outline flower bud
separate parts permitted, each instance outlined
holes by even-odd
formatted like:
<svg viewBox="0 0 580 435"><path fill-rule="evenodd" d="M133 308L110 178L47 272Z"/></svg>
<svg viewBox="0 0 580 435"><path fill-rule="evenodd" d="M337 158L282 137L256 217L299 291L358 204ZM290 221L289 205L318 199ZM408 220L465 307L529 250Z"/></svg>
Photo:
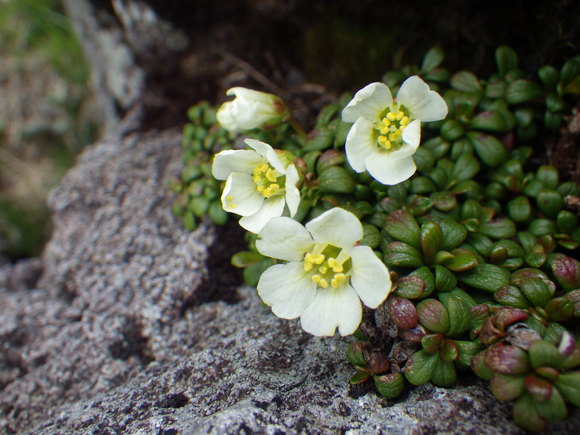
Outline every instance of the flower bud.
<svg viewBox="0 0 580 435"><path fill-rule="evenodd" d="M401 394L404 388L405 383L403 375L400 373L391 373L384 375L378 376L374 376L374 380L375 386L380 395L388 399L396 398Z"/></svg>
<svg viewBox="0 0 580 435"><path fill-rule="evenodd" d="M289 117L289 112L282 100L278 97L272 94L257 91L241 87L235 87L228 90L226 94L230 96L235 96L234 100L225 103L217 110L217 120L224 129L234 132L238 132L261 127L266 128L274 127L285 119Z"/></svg>
<svg viewBox="0 0 580 435"><path fill-rule="evenodd" d="M444 333L448 331L449 327L449 318L447 310L442 303L435 299L427 299L417 304L417 310L420 323L429 331L436 333Z"/></svg>
<svg viewBox="0 0 580 435"><path fill-rule="evenodd" d="M485 358L485 363L490 370L500 373L510 375L519 375L526 374L530 368L526 352L514 346L508 346L501 344L496 344L487 350Z"/></svg>

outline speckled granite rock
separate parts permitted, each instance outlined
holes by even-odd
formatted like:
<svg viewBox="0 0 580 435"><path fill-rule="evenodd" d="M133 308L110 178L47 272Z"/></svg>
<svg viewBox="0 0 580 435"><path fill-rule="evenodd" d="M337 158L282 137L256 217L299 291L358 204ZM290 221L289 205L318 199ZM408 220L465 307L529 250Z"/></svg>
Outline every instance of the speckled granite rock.
<svg viewBox="0 0 580 435"><path fill-rule="evenodd" d="M207 224L188 234L170 212L171 196L165 188L166 179L180 172L180 132L169 132L96 145L87 150L50 199L56 231L42 258L0 270L0 433L60 434L67 433L107 434L248 433L468 433L513 434L521 432L509 421L510 407L495 401L484 387L465 384L448 390L426 385L408 392L398 402L389 402L372 393L351 398L346 381L353 372L343 357L347 340L336 338L317 339L301 331L297 322L277 319L261 304L253 289L240 288L237 296L218 291L221 280L207 265L217 266L214 247L224 247L233 242ZM578 415L567 423L550 427L551 433L573 433L579 422Z"/></svg>

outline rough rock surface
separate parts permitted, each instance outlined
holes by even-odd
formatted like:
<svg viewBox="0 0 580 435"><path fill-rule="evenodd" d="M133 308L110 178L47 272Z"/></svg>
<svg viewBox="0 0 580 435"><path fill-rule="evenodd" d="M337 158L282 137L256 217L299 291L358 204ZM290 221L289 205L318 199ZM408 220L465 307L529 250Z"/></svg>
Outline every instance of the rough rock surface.
<svg viewBox="0 0 580 435"><path fill-rule="evenodd" d="M0 270L0 433L100 433L296 433L376 433L521 433L509 419L510 407L495 401L484 387L467 383L448 390L427 385L414 389L393 404L371 393L351 398L347 384L352 371L344 357L345 340L338 338L317 339L302 332L296 322L279 320L262 305L251 288L238 288L238 302L224 302L215 298L236 299L216 292L215 276L207 266L210 243L227 244L208 224L189 234L170 212L171 197L165 188L167 178L178 173L180 166L179 132L168 132L144 137L132 136L116 143L103 143L89 148L50 199L56 231L42 257ZM566 423L550 427L551 433L573 433L579 422L577 415Z"/></svg>

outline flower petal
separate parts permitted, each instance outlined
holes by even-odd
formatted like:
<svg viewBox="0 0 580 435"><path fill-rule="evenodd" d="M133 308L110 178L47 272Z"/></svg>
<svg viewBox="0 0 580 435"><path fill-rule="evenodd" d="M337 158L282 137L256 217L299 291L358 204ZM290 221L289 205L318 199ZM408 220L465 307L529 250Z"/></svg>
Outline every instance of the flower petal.
<svg viewBox="0 0 580 435"><path fill-rule="evenodd" d="M345 122L355 122L358 118L363 117L369 121L374 122L379 120L379 115L386 107L390 106L393 100L392 95L388 87L383 83L374 82L368 85L363 88L356 93L353 98L342 111L342 120Z"/></svg>
<svg viewBox="0 0 580 435"><path fill-rule="evenodd" d="M247 145L254 149L259 155L265 158L266 158L269 151L273 151L273 150L272 146L264 142L257 140L249 138L246 138L244 141Z"/></svg>
<svg viewBox="0 0 580 435"><path fill-rule="evenodd" d="M416 166L412 157L406 157L399 159L393 158L392 154L382 153L379 155L374 155L366 159L365 161L369 174L378 181L386 185L394 185L406 180L412 176L416 170Z"/></svg>
<svg viewBox="0 0 580 435"><path fill-rule="evenodd" d="M232 172L237 172L249 174L252 174L255 166L264 163L265 159L253 150L225 150L215 155L212 167L212 173L215 178L219 180L226 180Z"/></svg>
<svg viewBox="0 0 580 435"><path fill-rule="evenodd" d="M417 76L412 76L406 80L401 86L396 98L397 102L403 105L410 110L412 118L419 119L424 122L436 121L443 119L447 116L448 110L446 102L437 92L430 90L427 83Z"/></svg>
<svg viewBox="0 0 580 435"><path fill-rule="evenodd" d="M268 222L260 232L258 240L256 240L256 247L261 254L268 257L289 261L301 261L306 253L313 244L313 239L305 228L299 222L287 217L275 217Z"/></svg>
<svg viewBox="0 0 580 435"><path fill-rule="evenodd" d="M225 211L245 216L253 215L261 208L265 197L256 190L256 186L251 175L237 172L233 172L227 179L221 198L223 208Z"/></svg>
<svg viewBox="0 0 580 435"><path fill-rule="evenodd" d="M300 201L300 192L296 186L299 180L299 176L294 164L290 164L286 169L285 197L286 203L290 212L290 216L292 217L296 214Z"/></svg>
<svg viewBox="0 0 580 435"><path fill-rule="evenodd" d="M362 239L363 233L362 225L355 215L339 207L335 207L325 212L316 218L307 223L305 227L310 233L315 242L320 243L327 243L341 248L348 249L352 248L356 243Z"/></svg>
<svg viewBox="0 0 580 435"><path fill-rule="evenodd" d="M341 335L349 335L355 332L359 325L362 318L362 309L360 301L356 293L351 286L347 284L338 288L318 289L314 300L305 310L301 316L301 323L302 327L305 331L318 336L330 336L334 335L337 326Z"/></svg>
<svg viewBox="0 0 580 435"><path fill-rule="evenodd" d="M366 170L365 160L376 148L374 143L373 128L373 124L365 118L358 118L349 131L345 144L346 157L350 165L355 171L359 173Z"/></svg>
<svg viewBox="0 0 580 435"><path fill-rule="evenodd" d="M405 144L398 150L393 152L392 155L399 157L407 157L415 153L420 144L421 134L421 122L418 118L406 126L402 133L402 138Z"/></svg>
<svg viewBox="0 0 580 435"><path fill-rule="evenodd" d="M283 196L274 196L264 200L260 209L255 213L251 215L242 217L239 222L240 225L247 230L253 233L259 233L268 222L272 218L281 216L284 210L285 201Z"/></svg>
<svg viewBox="0 0 580 435"><path fill-rule="evenodd" d="M371 308L376 308L385 300L391 289L391 281L388 269L383 262L379 260L370 247L366 246L356 246L351 250L352 267L351 284L354 289L365 305Z"/></svg>
<svg viewBox="0 0 580 435"><path fill-rule="evenodd" d="M292 319L301 315L304 311L313 301L316 293L316 285L304 271L302 262L293 262L287 264L270 266L262 275L257 285L257 290L259 295L266 304L272 307L272 310L278 317L286 319Z"/></svg>

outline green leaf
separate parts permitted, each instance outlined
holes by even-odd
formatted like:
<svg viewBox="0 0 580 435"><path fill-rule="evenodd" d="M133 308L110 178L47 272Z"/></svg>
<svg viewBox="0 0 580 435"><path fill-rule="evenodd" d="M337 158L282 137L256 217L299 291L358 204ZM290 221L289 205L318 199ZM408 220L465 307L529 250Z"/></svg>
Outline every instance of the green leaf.
<svg viewBox="0 0 580 435"><path fill-rule="evenodd" d="M498 139L493 136L477 132L468 132L467 135L474 147L477 154L483 163L489 166L493 167L497 166L505 161L507 157L507 151L502 143Z"/></svg>
<svg viewBox="0 0 580 435"><path fill-rule="evenodd" d="M374 376L374 383L376 388L380 395L388 399L392 399L398 397L402 392L404 388L405 384L404 378L401 373L392 373L384 375L378 376Z"/></svg>
<svg viewBox="0 0 580 435"><path fill-rule="evenodd" d="M210 205L208 211L208 216L215 224L220 225L224 225L227 221L228 217L228 213L223 210L221 202L218 200L214 200Z"/></svg>
<svg viewBox="0 0 580 435"><path fill-rule="evenodd" d="M543 367L545 366L555 368L557 369L561 367L563 360L562 356L554 344L541 340L533 343L529 350L529 356L531 364L535 368Z"/></svg>
<svg viewBox="0 0 580 435"><path fill-rule="evenodd" d="M556 87L560 79L560 75L558 71L553 67L549 65L544 65L538 70L538 74L545 87L549 90L554 90Z"/></svg>
<svg viewBox="0 0 580 435"><path fill-rule="evenodd" d="M463 225L451 218L447 218L440 221L439 220L439 224L443 233L443 240L442 244L440 248L444 250L451 250L457 247L464 241L467 236L467 231Z"/></svg>
<svg viewBox="0 0 580 435"><path fill-rule="evenodd" d="M368 372L362 371L358 371L350 378L349 382L351 385L355 385L360 384L367 381L371 376L372 375Z"/></svg>
<svg viewBox="0 0 580 435"><path fill-rule="evenodd" d="M561 421L567 418L568 413L567 408L560 392L556 389L552 389L552 393L550 397L545 401L540 402L536 402L536 410L539 415L545 418L548 422L552 423Z"/></svg>
<svg viewBox="0 0 580 435"><path fill-rule="evenodd" d="M479 353L482 347L478 342L468 341L464 341L454 340L459 352L457 362L461 365L465 367L469 367L474 356Z"/></svg>
<svg viewBox="0 0 580 435"><path fill-rule="evenodd" d="M421 239L420 228L417 222L413 216L405 210L401 209L393 212L387 217L383 230L394 239L410 245L417 249L421 248Z"/></svg>
<svg viewBox="0 0 580 435"><path fill-rule="evenodd" d="M495 55L497 67L500 75L504 76L511 71L515 70L518 66L518 57L515 51L511 48L507 46L501 46L496 49Z"/></svg>
<svg viewBox="0 0 580 435"><path fill-rule="evenodd" d="M468 71L459 71L451 77L450 83L451 87L460 91L472 93L481 93L482 89L478 79L472 72Z"/></svg>
<svg viewBox="0 0 580 435"><path fill-rule="evenodd" d="M524 391L524 376L515 376L495 373L491 381L491 390L496 399L503 401L509 401L514 400L520 396Z"/></svg>
<svg viewBox="0 0 580 435"><path fill-rule="evenodd" d="M430 355L423 350L420 350L412 355L405 366L404 371L405 376L410 383L414 385L421 385L431 380L432 374L436 366L439 359L438 354Z"/></svg>
<svg viewBox="0 0 580 435"><path fill-rule="evenodd" d="M231 259L231 264L235 267L240 268L244 268L256 263L260 261L264 258L261 254L255 252L249 251L241 251L234 254Z"/></svg>
<svg viewBox="0 0 580 435"><path fill-rule="evenodd" d="M527 430L537 432L545 430L546 426L545 420L539 416L538 412L537 412L534 399L528 394L523 394L516 402L513 409L513 417L517 425Z"/></svg>
<svg viewBox="0 0 580 435"><path fill-rule="evenodd" d="M471 179L479 172L480 168L480 164L472 155L468 154L462 154L456 161L451 175L455 180L460 181Z"/></svg>
<svg viewBox="0 0 580 435"><path fill-rule="evenodd" d="M482 223L479 228L480 233L489 237L497 239L506 239L515 236L516 232L516 227L514 223L510 220L506 218L500 218L498 219L494 219L490 221Z"/></svg>
<svg viewBox="0 0 580 435"><path fill-rule="evenodd" d="M463 283L473 288L493 293L504 286L509 285L510 277L510 272L507 270L498 266L490 264L480 264L468 271L457 274L458 280Z"/></svg>
<svg viewBox="0 0 580 435"><path fill-rule="evenodd" d="M516 222L524 222L531 218L532 214L532 211L530 203L527 197L523 196L518 196L508 202L507 207L507 211L510 218L511 219Z"/></svg>
<svg viewBox="0 0 580 435"><path fill-rule="evenodd" d="M469 270L478 265L477 255L469 250L457 248L450 252L444 251L440 251L435 258L435 262L454 272L460 272Z"/></svg>
<svg viewBox="0 0 580 435"><path fill-rule="evenodd" d="M492 132L503 132L509 130L509 125L508 125L506 117L502 112L498 111L487 110L479 113L471 120L470 127L475 130L478 130Z"/></svg>
<svg viewBox="0 0 580 435"><path fill-rule="evenodd" d="M557 388L565 399L571 403L578 408L580 408L580 371L575 371L561 374L555 384Z"/></svg>
<svg viewBox="0 0 580 435"><path fill-rule="evenodd" d="M423 266L421 254L417 249L403 242L392 242L387 247L384 258L385 264L389 267L415 267L415 268Z"/></svg>
<svg viewBox="0 0 580 435"><path fill-rule="evenodd" d="M434 369L431 378L432 383L437 386L448 387L452 386L457 380L457 376L454 364L451 362L445 361L439 358L438 358Z"/></svg>
<svg viewBox="0 0 580 435"><path fill-rule="evenodd" d="M537 99L542 96L543 92L541 87L536 83L523 79L512 81L508 86L505 96L505 101L509 104L519 104Z"/></svg>
<svg viewBox="0 0 580 435"><path fill-rule="evenodd" d="M440 47L433 47L424 56L421 68L421 72L429 72L440 66L444 59L445 55L444 50Z"/></svg>
<svg viewBox="0 0 580 435"><path fill-rule="evenodd" d="M443 292L452 291L450 290L454 289L457 283L457 279L453 273L449 271L446 267L439 265L435 265L435 287L438 291Z"/></svg>
<svg viewBox="0 0 580 435"><path fill-rule="evenodd" d="M441 228L439 224L435 222L427 222L421 226L420 231L421 245L423 253L427 262L430 262L434 258L436 253L441 245L443 241L443 233Z"/></svg>
<svg viewBox="0 0 580 435"><path fill-rule="evenodd" d="M325 170L319 177L318 182L319 180L318 188L321 192L330 193L350 193L354 192L355 184L350 174L341 166L334 166Z"/></svg>
<svg viewBox="0 0 580 435"><path fill-rule="evenodd" d="M312 138L306 141L303 151L305 152L323 150L330 148L333 142L334 138L334 134L330 129L326 128L320 128L316 131L316 135Z"/></svg>
<svg viewBox="0 0 580 435"><path fill-rule="evenodd" d="M539 210L545 215L550 218L555 218L562 209L564 202L563 198L557 191L548 189L542 189L538 194L536 200Z"/></svg>

